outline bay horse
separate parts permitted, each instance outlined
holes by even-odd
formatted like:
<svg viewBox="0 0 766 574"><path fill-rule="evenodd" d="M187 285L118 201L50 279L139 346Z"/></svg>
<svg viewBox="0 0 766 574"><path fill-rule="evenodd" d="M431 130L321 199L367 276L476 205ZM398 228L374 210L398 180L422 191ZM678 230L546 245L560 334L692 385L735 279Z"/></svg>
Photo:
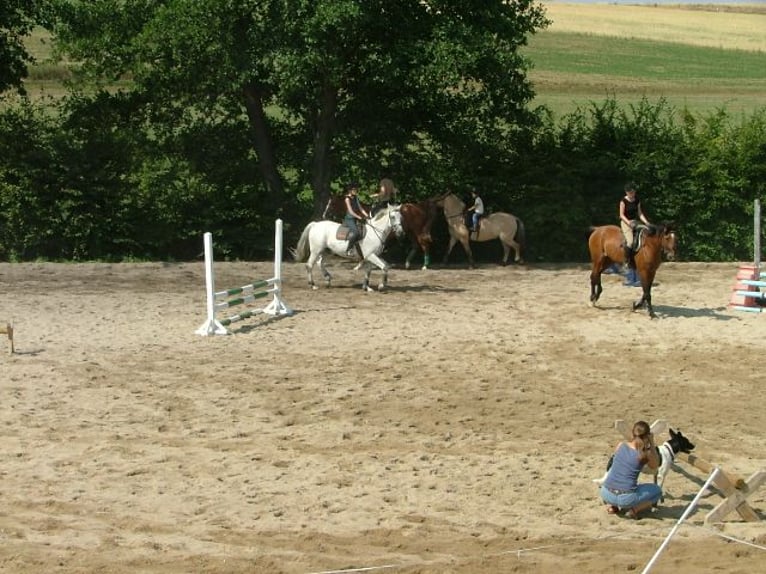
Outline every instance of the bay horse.
<svg viewBox="0 0 766 574"><path fill-rule="evenodd" d="M431 261L430 254L432 244L431 229L437 210L436 206L431 200L427 199L414 203L403 203L400 207L403 229L410 242L410 247L405 262L405 268L410 269L413 260L419 249L423 252L424 261L421 270L428 269ZM322 214L322 219L342 219L346 212L344 196L331 195ZM366 204L362 204L367 211L371 208Z"/></svg>
<svg viewBox="0 0 766 574"><path fill-rule="evenodd" d="M303 230L294 253L295 261L306 262L308 284L313 289L317 289L313 279L313 267L318 262L327 286L329 288L332 277L324 265L324 255L327 250L340 257L349 258L347 251L348 242L346 238L340 239L337 234L341 224L328 220L310 222ZM368 284L373 266L377 267L384 273L377 289L381 291L386 289L389 265L379 256L392 230L397 235L403 234L400 206L387 206L376 213L374 217L364 223L364 233L357 245L361 248L362 259L361 266L366 269L362 287L365 291L373 291Z"/></svg>
<svg viewBox="0 0 766 574"><path fill-rule="evenodd" d="M638 249L634 256L635 266L641 282L642 297L632 305L633 312L645 305L651 318L656 318L652 305L651 289L657 270L661 263L663 254L671 261L675 259L677 244L677 235L672 223L643 226L640 232ZM620 228L614 224L589 228L588 243L592 267L590 277L591 288L590 301L595 306L602 292L601 275L612 263L625 263L624 237Z"/></svg>
<svg viewBox="0 0 766 574"><path fill-rule="evenodd" d="M515 249L515 263L523 263L522 251L525 244L525 228L521 219L509 213L501 212L496 212L480 219L478 233L474 234L470 233L465 223L466 205L455 193L448 193L433 200L437 206L443 208L450 236L448 248L445 254L443 262L446 266L449 255L455 244L459 241L463 247L469 259L469 267L474 268L474 262L469 240L482 242L497 239L502 243L503 251L502 266L507 264L511 248Z"/></svg>

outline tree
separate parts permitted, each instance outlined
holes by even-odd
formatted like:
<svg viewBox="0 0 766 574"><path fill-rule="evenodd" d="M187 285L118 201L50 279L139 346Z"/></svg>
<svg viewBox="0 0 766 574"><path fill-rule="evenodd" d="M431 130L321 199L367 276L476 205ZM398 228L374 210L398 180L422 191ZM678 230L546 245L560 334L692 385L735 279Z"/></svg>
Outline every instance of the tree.
<svg viewBox="0 0 766 574"><path fill-rule="evenodd" d="M4 0L0 5L0 94L11 88L15 88L23 94L23 80L27 75L27 64L33 60L24 44L24 37L29 35L35 26L46 24L49 9L48 2L44 0Z"/></svg>
<svg viewBox="0 0 766 574"><path fill-rule="evenodd" d="M525 74L529 64L518 52L529 34L547 24L542 7L531 0L205 0L153 0L81 2L58 0L60 21L56 34L72 59L81 62L83 78L111 82L129 78L129 87L159 135L171 133L179 123L247 120L261 176L260 194L277 212L286 210L301 190L310 190L315 213L322 208L337 177L369 178L370 174L394 174L415 157L429 165L436 157L448 162L466 157L499 157L498 147L506 146L513 133L534 120L525 109L534 94Z"/></svg>

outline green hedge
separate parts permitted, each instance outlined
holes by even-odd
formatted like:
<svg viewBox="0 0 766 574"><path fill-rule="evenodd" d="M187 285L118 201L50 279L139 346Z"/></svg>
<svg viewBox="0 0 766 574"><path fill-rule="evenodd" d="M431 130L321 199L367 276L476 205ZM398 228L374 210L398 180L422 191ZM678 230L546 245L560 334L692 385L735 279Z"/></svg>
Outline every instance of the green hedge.
<svg viewBox="0 0 766 574"><path fill-rule="evenodd" d="M220 124L202 119L163 132L132 119L133 103L123 96L102 94L72 97L53 108L27 102L6 106L0 114L0 260L184 260L200 256L202 231L213 231L221 257L250 259L267 258L272 250L274 205L268 205L251 149L246 121ZM617 222L617 206L626 179L636 181L647 214L655 221L675 221L681 230L682 259L705 261L751 260L753 200L766 193L766 108L747 117L730 115L723 109L704 117L672 109L663 100L625 107L611 99L575 111L557 122L540 110L537 125L492 148L419 154L415 150L396 178L408 201L441 194L447 186L460 193L474 185L479 187L490 210L513 212L525 221L529 246L528 261L587 261L585 238L588 226ZM312 215L307 190L295 190L287 206L281 206L290 246ZM447 232L442 224L435 226L435 257L442 256ZM479 256L495 260L500 251L486 247ZM349 164L343 169L353 174L359 167ZM378 174L370 174L371 186Z"/></svg>

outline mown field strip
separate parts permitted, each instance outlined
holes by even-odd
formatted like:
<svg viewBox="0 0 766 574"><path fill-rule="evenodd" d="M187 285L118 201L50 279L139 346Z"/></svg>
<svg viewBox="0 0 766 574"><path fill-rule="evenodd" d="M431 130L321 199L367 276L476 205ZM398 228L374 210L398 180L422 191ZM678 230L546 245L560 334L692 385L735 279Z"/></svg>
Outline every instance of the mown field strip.
<svg viewBox="0 0 766 574"><path fill-rule="evenodd" d="M726 6L724 11L692 9L688 6L628 6L608 4L572 4L547 2L546 6L552 26L531 36L525 52L534 65L529 74L537 94L534 104L546 104L557 114L565 114L580 106L614 97L622 104L635 104L644 96L653 102L662 97L675 107L703 114L724 107L733 112L749 113L766 105L766 5L750 5L746 8ZM732 12L747 9L750 13Z"/></svg>
<svg viewBox="0 0 766 574"><path fill-rule="evenodd" d="M766 8L758 12L758 5L754 5L751 12L735 12L731 6L701 10L683 6L588 4L570 4L554 2L544 2L548 16L553 22L548 31L567 32L652 40L728 49L766 52Z"/></svg>

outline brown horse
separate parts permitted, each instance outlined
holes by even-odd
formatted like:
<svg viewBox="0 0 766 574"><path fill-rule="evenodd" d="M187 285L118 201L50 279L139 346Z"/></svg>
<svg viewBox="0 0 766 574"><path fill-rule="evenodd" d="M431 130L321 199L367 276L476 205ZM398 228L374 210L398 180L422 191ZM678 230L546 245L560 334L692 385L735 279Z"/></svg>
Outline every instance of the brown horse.
<svg viewBox="0 0 766 574"><path fill-rule="evenodd" d="M651 290L657 270L661 263L663 253L670 261L675 258L677 243L677 235L671 223L645 226L640 232L639 246L634 258L636 269L641 281L642 297L632 305L634 311L646 305L650 318L656 317L652 307ZM602 292L601 275L612 263L623 263L625 259L624 237L619 227L611 225L590 228L588 243L592 267L590 276L591 288L590 302L595 306Z"/></svg>
<svg viewBox="0 0 766 574"><path fill-rule="evenodd" d="M402 226L411 243L411 247L406 258L405 265L406 269L410 269L412 262L419 248L423 251L424 257L423 270L428 269L430 262L430 253L432 242L430 231L437 212L436 204L427 199L416 203L403 203L400 209L402 220ZM346 212L343 196L331 195L321 217L325 219L342 219ZM368 204L363 204L364 209L370 210Z"/></svg>

